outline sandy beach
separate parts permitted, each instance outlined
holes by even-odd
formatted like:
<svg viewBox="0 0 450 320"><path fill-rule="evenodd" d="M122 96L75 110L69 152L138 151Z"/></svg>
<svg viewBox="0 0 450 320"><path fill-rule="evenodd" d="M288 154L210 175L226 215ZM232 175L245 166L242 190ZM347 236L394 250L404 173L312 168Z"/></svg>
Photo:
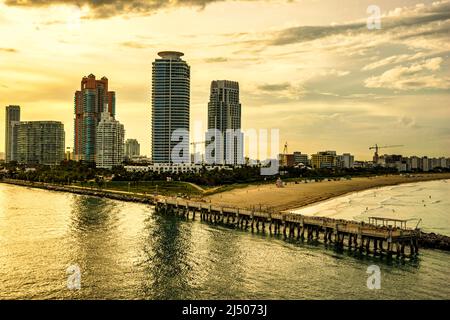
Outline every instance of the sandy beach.
<svg viewBox="0 0 450 320"><path fill-rule="evenodd" d="M225 206L234 206L244 208L254 207L279 211L298 208L335 197L353 192L365 190L373 188L422 181L427 181L439 179L450 179L450 173L444 173L440 174L419 174L409 177L396 175L372 177L368 178L352 178L352 180L329 181L325 180L321 182L301 183L296 184L292 182L288 183L284 188L278 188L275 184L265 185L256 185L220 193L205 197L205 200L215 204L219 204Z"/></svg>

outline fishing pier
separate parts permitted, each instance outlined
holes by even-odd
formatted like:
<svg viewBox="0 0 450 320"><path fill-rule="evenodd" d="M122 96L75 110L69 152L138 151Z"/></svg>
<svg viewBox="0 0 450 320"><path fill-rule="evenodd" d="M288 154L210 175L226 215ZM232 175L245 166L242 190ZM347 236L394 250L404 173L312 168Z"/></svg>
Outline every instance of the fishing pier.
<svg viewBox="0 0 450 320"><path fill-rule="evenodd" d="M186 219L199 220L254 232L268 233L272 235L280 235L287 239L312 242L322 242L328 245L333 245L338 249L346 249L369 255L402 258L411 258L416 257L419 251L418 241L420 234L420 229L410 229L406 227L407 220L393 219L374 217L369 218L369 223L303 215L287 212L275 213L252 209L231 208L202 202L194 202L182 199L158 198L155 202L155 210L157 214L173 215Z"/></svg>

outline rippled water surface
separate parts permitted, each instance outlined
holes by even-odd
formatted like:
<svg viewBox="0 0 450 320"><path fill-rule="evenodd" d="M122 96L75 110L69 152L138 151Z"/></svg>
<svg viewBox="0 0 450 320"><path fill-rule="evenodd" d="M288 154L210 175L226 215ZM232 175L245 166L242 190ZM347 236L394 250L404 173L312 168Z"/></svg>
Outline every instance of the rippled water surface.
<svg viewBox="0 0 450 320"><path fill-rule="evenodd" d="M419 223L420 228L427 232L433 232L450 236L450 180L439 180L415 183L410 183L367 190L336 198L294 211L306 215L328 216L333 218L363 221L368 221L368 216L385 217L401 219L411 219L407 226L414 227Z"/></svg>
<svg viewBox="0 0 450 320"><path fill-rule="evenodd" d="M215 226L197 221L181 221L174 218L154 215L150 206L0 184L0 298L53 299L69 298L78 299L323 299L413 299L417 298L450 299L450 254L441 251L422 250L419 260L413 263L389 263L370 258L357 258L348 253L339 254L322 246L286 242L278 238ZM366 268L372 264L379 264L382 274L381 290L368 290ZM68 290L66 269L73 264L79 265L81 272L81 290Z"/></svg>

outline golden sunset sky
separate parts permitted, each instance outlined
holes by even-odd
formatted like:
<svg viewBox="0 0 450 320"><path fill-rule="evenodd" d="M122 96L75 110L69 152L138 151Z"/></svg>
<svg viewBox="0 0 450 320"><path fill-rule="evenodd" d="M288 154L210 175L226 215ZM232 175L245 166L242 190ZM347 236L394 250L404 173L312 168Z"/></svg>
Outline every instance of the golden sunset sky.
<svg viewBox="0 0 450 320"><path fill-rule="evenodd" d="M221 1L195 0L180 1L108 0L95 1L81 0L0 0L0 107L0 151L4 151L4 106L12 104L22 107L22 120L55 120L64 122L66 133L66 147L73 145L73 95L80 86L81 77L94 73L98 78L106 76L117 95L117 119L125 125L127 138L137 138L141 144L141 153L150 155L151 64L159 51L168 50L182 51L191 67L191 125L201 121L206 129L210 81L225 79L240 82L243 128L280 128L280 148L287 140L290 151L301 151L309 154L322 150L335 150L339 153L352 152L359 161L371 159L370 145L401 144L406 146L385 151L407 155L450 156L450 1L374 0ZM381 29L367 29L368 5L377 5L381 11Z"/></svg>

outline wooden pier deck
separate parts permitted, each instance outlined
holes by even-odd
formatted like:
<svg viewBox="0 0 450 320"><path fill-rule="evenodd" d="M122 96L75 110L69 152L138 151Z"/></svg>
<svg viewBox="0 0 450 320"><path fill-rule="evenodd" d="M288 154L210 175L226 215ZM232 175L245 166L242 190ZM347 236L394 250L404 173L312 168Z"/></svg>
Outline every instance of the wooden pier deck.
<svg viewBox="0 0 450 320"><path fill-rule="evenodd" d="M327 244L332 244L338 248L353 250L365 254L377 256L384 256L402 258L411 258L416 257L419 251L418 240L420 233L420 229L407 229L405 220L374 218L370 221L382 221L383 225L322 217L308 216L286 212L268 212L251 209L234 208L207 203L178 199L156 197L155 202L156 213L173 214L186 219L195 219L197 215L200 220L258 232L267 232L274 235L282 235L286 238L311 241L321 241ZM396 226L398 221L402 227ZM393 221L393 225L388 224Z"/></svg>

